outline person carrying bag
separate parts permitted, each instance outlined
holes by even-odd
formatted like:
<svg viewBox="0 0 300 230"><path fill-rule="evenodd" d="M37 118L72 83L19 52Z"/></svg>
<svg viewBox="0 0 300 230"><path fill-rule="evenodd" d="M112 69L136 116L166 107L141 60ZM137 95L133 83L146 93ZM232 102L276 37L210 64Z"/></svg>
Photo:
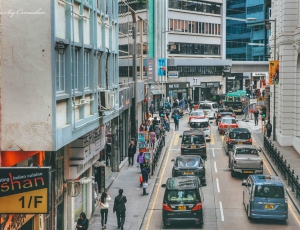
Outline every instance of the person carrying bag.
<svg viewBox="0 0 300 230"><path fill-rule="evenodd" d="M112 199L111 198L107 193L108 192L103 192L99 201L99 204L98 204L100 208L101 219L102 229L106 229L106 227L108 212L109 205L108 201Z"/></svg>

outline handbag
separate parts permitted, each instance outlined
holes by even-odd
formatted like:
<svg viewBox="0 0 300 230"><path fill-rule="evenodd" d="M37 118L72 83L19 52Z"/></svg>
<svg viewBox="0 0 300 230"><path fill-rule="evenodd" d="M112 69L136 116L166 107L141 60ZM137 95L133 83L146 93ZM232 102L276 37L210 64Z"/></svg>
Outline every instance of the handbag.
<svg viewBox="0 0 300 230"><path fill-rule="evenodd" d="M143 183L143 178L144 177L140 176L140 183Z"/></svg>
<svg viewBox="0 0 300 230"><path fill-rule="evenodd" d="M108 202L102 203L100 200L99 203L99 207L104 209L108 209L109 207L109 203Z"/></svg>
<svg viewBox="0 0 300 230"><path fill-rule="evenodd" d="M147 188L148 187L148 183L146 182L143 183L143 188Z"/></svg>

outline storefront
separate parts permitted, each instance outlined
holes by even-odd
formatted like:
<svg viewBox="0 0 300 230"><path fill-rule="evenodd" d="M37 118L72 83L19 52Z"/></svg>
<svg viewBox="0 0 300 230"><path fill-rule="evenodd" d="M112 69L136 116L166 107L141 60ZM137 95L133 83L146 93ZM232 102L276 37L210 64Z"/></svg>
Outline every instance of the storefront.
<svg viewBox="0 0 300 230"><path fill-rule="evenodd" d="M211 100L213 94L214 95L215 95L219 93L220 82L201 82L201 100Z"/></svg>
<svg viewBox="0 0 300 230"><path fill-rule="evenodd" d="M231 76L226 77L226 93L228 93L230 91L235 92L233 91L239 90L243 90L243 73L231 73Z"/></svg>
<svg viewBox="0 0 300 230"><path fill-rule="evenodd" d="M181 82L179 83L168 83L167 86L166 92L166 96L174 99L176 98L180 99L184 98L188 98L189 94L190 96L189 91L190 83L188 82Z"/></svg>

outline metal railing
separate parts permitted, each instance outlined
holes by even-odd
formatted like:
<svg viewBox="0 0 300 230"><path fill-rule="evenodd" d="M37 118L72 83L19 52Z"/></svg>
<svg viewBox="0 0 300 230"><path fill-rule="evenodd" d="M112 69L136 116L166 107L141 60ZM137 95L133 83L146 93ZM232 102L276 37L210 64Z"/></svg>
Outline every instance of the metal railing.
<svg viewBox="0 0 300 230"><path fill-rule="evenodd" d="M280 153L274 145L271 140L269 140L265 135L264 138L264 146L267 151L268 154L273 161L274 161L275 165L280 172L284 178L288 183L288 185L292 188L292 192L295 192L296 196L297 199L300 200L300 186L299 179L298 175L295 175L294 170L290 168L290 164L287 163L287 162Z"/></svg>
<svg viewBox="0 0 300 230"><path fill-rule="evenodd" d="M154 171L157 166L159 159L160 156L163 148L165 144L165 140L163 138L159 138L159 140L157 140L157 144L154 150L153 156L152 169L151 175L153 175Z"/></svg>

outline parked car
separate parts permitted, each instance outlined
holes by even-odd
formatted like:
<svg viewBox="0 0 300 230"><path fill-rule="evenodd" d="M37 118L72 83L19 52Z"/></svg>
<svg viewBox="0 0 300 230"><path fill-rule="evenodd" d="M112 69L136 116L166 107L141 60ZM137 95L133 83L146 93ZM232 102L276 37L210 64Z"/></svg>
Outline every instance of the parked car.
<svg viewBox="0 0 300 230"><path fill-rule="evenodd" d="M189 123L191 119L198 118L204 118L206 117L204 113L204 110L200 109L194 111L193 110L190 114L188 122Z"/></svg>
<svg viewBox="0 0 300 230"><path fill-rule="evenodd" d="M229 116L224 116L218 124L218 130L220 134L224 134L227 130L227 129L232 128L238 128L237 120L233 117Z"/></svg>
<svg viewBox="0 0 300 230"><path fill-rule="evenodd" d="M223 138L222 144L226 154L228 155L228 153L232 148L233 146L237 144L239 145L244 144L244 145L247 144L252 145L252 143L251 132L246 128L233 128L227 130L224 135L224 140Z"/></svg>
<svg viewBox="0 0 300 230"><path fill-rule="evenodd" d="M259 155L259 150L255 146L251 145L235 145L229 153L228 163L228 167L229 167L231 172L231 176L234 177L236 173L245 174L262 174L263 172L263 161Z"/></svg>
<svg viewBox="0 0 300 230"><path fill-rule="evenodd" d="M163 199L162 210L162 222L164 226L172 225L170 223L182 223L182 221L192 222L198 225L203 225L203 204L204 198L201 187L201 183L198 177L193 176L181 177L169 178L166 183L161 186L165 188Z"/></svg>
<svg viewBox="0 0 300 230"><path fill-rule="evenodd" d="M183 130L183 134L178 137L182 137L181 148L181 155L199 155L205 160L207 159L206 150L206 141L205 134L203 131L195 129L190 130L184 131Z"/></svg>
<svg viewBox="0 0 300 230"><path fill-rule="evenodd" d="M172 169L172 177L185 176L197 176L200 180L202 185L204 186L206 185L205 170L205 162L200 156L194 155L187 155L185 156L179 156L174 160L173 158L174 165Z"/></svg>
<svg viewBox="0 0 300 230"><path fill-rule="evenodd" d="M245 207L247 213L248 219L277 219L285 221L288 219L288 202L286 190L284 184L278 176L262 175L250 175L245 182L241 183L244 187L243 194L243 203Z"/></svg>
<svg viewBox="0 0 300 230"><path fill-rule="evenodd" d="M212 122L212 121L210 122L208 118L194 118L196 119L192 119L189 124L191 129L198 129L204 132L205 133L205 137L207 141L210 141L211 139L211 129L210 125Z"/></svg>
<svg viewBox="0 0 300 230"><path fill-rule="evenodd" d="M227 116L236 117L236 115L232 109L228 108L219 108L217 112L216 119L216 125L218 125L218 123L222 118L223 116Z"/></svg>

